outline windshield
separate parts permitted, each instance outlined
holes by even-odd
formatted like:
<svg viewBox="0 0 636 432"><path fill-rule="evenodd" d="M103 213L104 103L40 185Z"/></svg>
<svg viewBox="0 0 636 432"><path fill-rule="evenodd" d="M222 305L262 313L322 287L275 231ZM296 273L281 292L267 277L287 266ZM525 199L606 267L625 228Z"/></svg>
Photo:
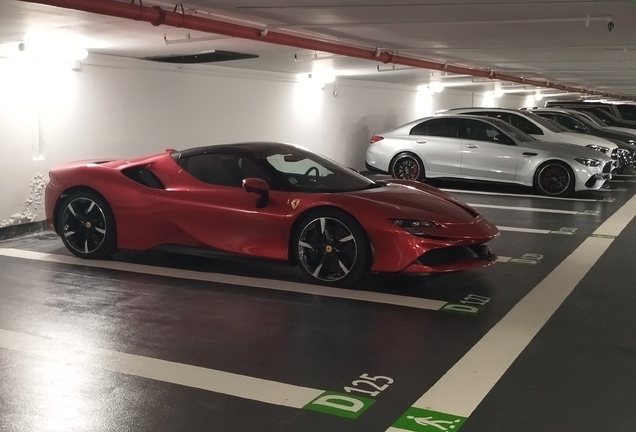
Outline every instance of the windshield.
<svg viewBox="0 0 636 432"><path fill-rule="evenodd" d="M292 189L305 192L346 192L366 189L378 186L376 183L359 174L354 171L324 157L302 148L291 146L281 146L262 152L258 157L266 164L273 168L282 179L286 185Z"/></svg>
<svg viewBox="0 0 636 432"><path fill-rule="evenodd" d="M524 115L543 126L545 128L555 133L560 133L565 132L556 126L551 122L550 121L535 114L530 112L524 112Z"/></svg>
<svg viewBox="0 0 636 432"><path fill-rule="evenodd" d="M517 128L502 120L497 120L495 123L498 128L511 137L517 141L524 142L535 141L536 139Z"/></svg>
<svg viewBox="0 0 636 432"><path fill-rule="evenodd" d="M626 120L636 120L636 105L622 104L624 105L618 104L620 105L616 105L616 106L622 117Z"/></svg>
<svg viewBox="0 0 636 432"><path fill-rule="evenodd" d="M604 128L608 126L599 118L593 114L588 112L580 112L577 114L587 119L596 125Z"/></svg>
<svg viewBox="0 0 636 432"><path fill-rule="evenodd" d="M559 129L563 132L570 132L570 129L569 129L553 120L548 118L542 117L545 120L549 122Z"/></svg>

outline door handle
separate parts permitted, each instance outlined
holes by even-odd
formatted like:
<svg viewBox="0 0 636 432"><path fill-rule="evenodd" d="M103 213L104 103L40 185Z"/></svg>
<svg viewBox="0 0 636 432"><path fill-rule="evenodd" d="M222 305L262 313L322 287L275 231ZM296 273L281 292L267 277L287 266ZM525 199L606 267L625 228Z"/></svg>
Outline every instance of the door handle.
<svg viewBox="0 0 636 432"><path fill-rule="evenodd" d="M466 147L469 148L479 148L479 146L474 144L467 144Z"/></svg>
<svg viewBox="0 0 636 432"><path fill-rule="evenodd" d="M521 154L524 156L537 156L537 153L529 152L525 152Z"/></svg>
<svg viewBox="0 0 636 432"><path fill-rule="evenodd" d="M427 141L425 140L416 140L416 143L421 144L427 143Z"/></svg>

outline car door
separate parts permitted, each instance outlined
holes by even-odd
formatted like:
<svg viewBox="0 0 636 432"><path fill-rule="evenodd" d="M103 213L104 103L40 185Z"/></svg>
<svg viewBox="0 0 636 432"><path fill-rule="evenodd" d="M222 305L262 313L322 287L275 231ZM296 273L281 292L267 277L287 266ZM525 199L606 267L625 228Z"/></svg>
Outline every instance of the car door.
<svg viewBox="0 0 636 432"><path fill-rule="evenodd" d="M514 180L516 176L519 154L518 148L512 139L494 126L489 123L472 119L463 119L462 138L461 175L473 178L508 181Z"/></svg>
<svg viewBox="0 0 636 432"><path fill-rule="evenodd" d="M268 204L263 208L255 207L260 195L247 192L242 186L242 179L249 177L258 177L270 182L269 175L255 162L248 158L233 154L211 154L207 153L184 158L179 162L183 169L177 175L172 185L160 194L161 207L168 220L183 232L179 243L194 246L206 246L223 251L278 259L285 258L287 247L285 231L289 192L270 190Z"/></svg>
<svg viewBox="0 0 636 432"><path fill-rule="evenodd" d="M460 175L461 155L461 140L459 137L459 119L439 117L427 120L413 127L410 132L410 140L425 165L426 176Z"/></svg>

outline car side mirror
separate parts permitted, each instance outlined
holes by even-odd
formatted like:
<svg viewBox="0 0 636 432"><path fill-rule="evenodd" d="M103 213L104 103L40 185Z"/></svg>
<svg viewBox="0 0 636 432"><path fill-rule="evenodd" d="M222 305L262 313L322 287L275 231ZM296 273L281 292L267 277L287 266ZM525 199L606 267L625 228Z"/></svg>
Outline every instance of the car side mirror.
<svg viewBox="0 0 636 432"><path fill-rule="evenodd" d="M502 144L507 145L516 145L515 141L507 135L500 133L493 137L493 140Z"/></svg>
<svg viewBox="0 0 636 432"><path fill-rule="evenodd" d="M256 208L261 208L265 207L268 203L269 199L269 184L265 180L258 178L246 178L242 180L242 187L249 193L254 193L260 196L256 204Z"/></svg>
<svg viewBox="0 0 636 432"><path fill-rule="evenodd" d="M580 125L575 125L575 130L579 132L585 133L589 133L590 132L588 128L584 126Z"/></svg>

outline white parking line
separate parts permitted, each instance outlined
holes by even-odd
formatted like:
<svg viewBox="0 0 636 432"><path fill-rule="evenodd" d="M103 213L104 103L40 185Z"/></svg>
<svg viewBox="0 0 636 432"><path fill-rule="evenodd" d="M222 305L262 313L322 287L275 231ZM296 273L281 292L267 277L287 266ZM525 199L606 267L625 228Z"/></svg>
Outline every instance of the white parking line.
<svg viewBox="0 0 636 432"><path fill-rule="evenodd" d="M529 228L511 227L501 226L497 226L497 227L500 231L515 232L531 233L538 234L549 234L553 232L550 230L535 229Z"/></svg>
<svg viewBox="0 0 636 432"><path fill-rule="evenodd" d="M606 193L617 192L624 192L628 190L625 188L605 188L597 191L595 192L602 192Z"/></svg>
<svg viewBox="0 0 636 432"><path fill-rule="evenodd" d="M414 403L413 407L461 417L468 417L532 340L557 309L565 300L612 243L613 237L619 235L636 214L636 196L634 196L595 231L593 235L609 237L589 237L569 256L529 293L499 322L457 363L432 387ZM397 428L388 428L389 432Z"/></svg>
<svg viewBox="0 0 636 432"><path fill-rule="evenodd" d="M579 211L561 210L555 209L537 208L529 207L507 206L494 205L473 203L465 203L471 207L480 208L485 208L502 209L516 211L532 212L553 213L558 214L581 215L596 216L600 213L597 211L585 211L581 212Z"/></svg>
<svg viewBox="0 0 636 432"><path fill-rule="evenodd" d="M124 271L128 272L175 278L244 286L273 290L354 300L429 310L440 310L447 302L422 298L411 297L365 291L336 288L285 281L212 273L201 272L113 261L86 260L72 256L49 254L24 250L0 248L0 255L5 256L25 259Z"/></svg>
<svg viewBox="0 0 636 432"><path fill-rule="evenodd" d="M549 199L556 200L569 201L592 202L607 202L607 199L593 199L571 198L552 197L548 196L538 195L523 194L501 193L492 192L476 191L465 190L449 189L440 189L443 191L449 193L459 193L481 195L504 196L524 198Z"/></svg>
<svg viewBox="0 0 636 432"><path fill-rule="evenodd" d="M323 390L308 388L236 374L179 363L82 345L76 345L63 341L0 329L0 347L11 350L35 355L64 364L77 364L155 380L214 392L286 407L301 408L323 393Z"/></svg>

